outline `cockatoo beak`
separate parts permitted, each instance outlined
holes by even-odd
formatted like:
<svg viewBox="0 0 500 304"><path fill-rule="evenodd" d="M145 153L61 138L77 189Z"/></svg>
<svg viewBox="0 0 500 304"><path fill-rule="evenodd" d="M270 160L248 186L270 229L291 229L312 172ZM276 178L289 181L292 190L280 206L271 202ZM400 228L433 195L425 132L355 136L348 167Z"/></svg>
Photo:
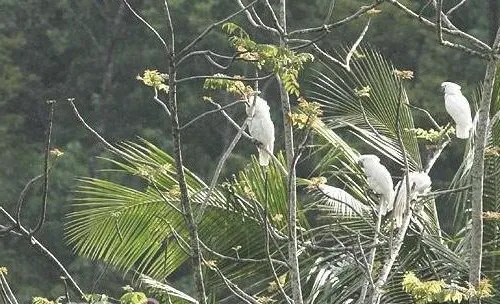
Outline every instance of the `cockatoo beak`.
<svg viewBox="0 0 500 304"><path fill-rule="evenodd" d="M358 166L363 167L363 162L360 160L357 161Z"/></svg>

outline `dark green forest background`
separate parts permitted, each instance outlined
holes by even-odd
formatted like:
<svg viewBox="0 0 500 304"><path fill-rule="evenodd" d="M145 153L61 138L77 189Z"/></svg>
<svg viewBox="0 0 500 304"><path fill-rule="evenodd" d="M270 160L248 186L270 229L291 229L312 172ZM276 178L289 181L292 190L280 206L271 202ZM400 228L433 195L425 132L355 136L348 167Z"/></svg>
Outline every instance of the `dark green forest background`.
<svg viewBox="0 0 500 304"><path fill-rule="evenodd" d="M166 70L166 62L162 47L152 34L117 0L72 1L68 0L34 1L0 0L0 163L1 203L9 212L14 210L20 192L28 180L42 172L44 136L47 126L47 100L57 100L53 133L53 145L64 152L51 173L47 222L38 237L51 251L57 255L87 292L118 294L122 285L128 284L129 280L100 263L76 257L66 245L63 236L64 223L78 176L103 176L102 164L96 157L106 155L106 150L78 123L66 99L72 97L87 120L111 142L144 138L171 152L171 143L167 121L152 99L151 91L135 79L145 69ZM442 125L448 121L439 84L443 81L453 81L462 85L464 94L470 98L483 76L485 63L455 50L438 46L435 32L396 12L389 4L381 5L382 13L374 18L364 43L376 48L395 64L396 68L415 71L415 78L406 84L411 103L427 108ZM64 287L57 271L46 258L31 248L24 240L9 236L0 238L0 265L9 268L9 280L19 300L26 304L33 295L54 297L63 293ZM231 140L234 129L215 113L184 131L184 152L187 166L202 177L209 178L219 157ZM175 0L170 2L179 46L185 45L210 24L236 11L238 7L234 0ZM499 0L469 1L454 16L453 22L462 29L489 43L497 25ZM289 28L321 25L324 18L329 0L289 0ZM185 122L210 108L202 99L203 94L201 79L178 87L181 121ZM458 141L445 151L431 175L435 187L443 188L447 186L462 157L463 143ZM362 19L333 30L321 44L333 52L354 43L366 20ZM164 35L165 23L162 0L137 0L130 3ZM255 149L250 143L240 143L226 166L226 177L243 167ZM29 194L23 216L25 225L32 226L36 223L41 201L41 187L35 187ZM217 28L198 48L230 52L226 36ZM278 93L274 79L261 83L263 94L269 101L275 124L279 124L278 104L272 101ZM337 1L334 20L338 20L373 1ZM212 74L217 72L201 58L192 60L188 70L181 70L179 76ZM246 20L242 16L232 20L247 29L261 43L260 34L247 26ZM191 285L181 271L167 280L178 284ZM432 125L419 113L415 113L418 126L428 128ZM405 1L417 10L427 1ZM231 110L240 120L244 118L244 108ZM223 104L230 102L234 96L217 96ZM308 70L302 77L303 87L307 90ZM278 150L283 143L278 132L276 144ZM432 17L432 8L423 13ZM445 1L445 6L453 5L452 1ZM446 205L437 207L446 211Z"/></svg>

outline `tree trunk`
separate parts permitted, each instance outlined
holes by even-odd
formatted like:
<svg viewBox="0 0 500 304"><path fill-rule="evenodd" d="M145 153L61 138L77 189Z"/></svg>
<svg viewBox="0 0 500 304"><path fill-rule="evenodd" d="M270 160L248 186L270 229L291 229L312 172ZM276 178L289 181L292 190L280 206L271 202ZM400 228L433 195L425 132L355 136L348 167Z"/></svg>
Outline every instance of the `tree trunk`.
<svg viewBox="0 0 500 304"><path fill-rule="evenodd" d="M471 248L469 281L474 287L478 287L481 277L482 248L483 242L483 220L482 216L483 204L484 159L484 153L487 141L487 134L491 101L495 79L497 59L492 55L488 62L483 83L483 89L474 140L474 157L471 171L472 183L472 215ZM498 49L500 42L500 29L498 29L496 35L495 40L492 47L493 51ZM468 303L480 303L480 299L472 298Z"/></svg>

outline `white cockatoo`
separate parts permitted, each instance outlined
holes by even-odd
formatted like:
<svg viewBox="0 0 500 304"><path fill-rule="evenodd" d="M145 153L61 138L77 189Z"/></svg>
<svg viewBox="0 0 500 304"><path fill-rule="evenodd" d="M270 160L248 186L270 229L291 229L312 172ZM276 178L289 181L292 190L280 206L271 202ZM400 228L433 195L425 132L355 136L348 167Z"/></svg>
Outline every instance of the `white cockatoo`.
<svg viewBox="0 0 500 304"><path fill-rule="evenodd" d="M409 172L408 177L410 189L409 193L409 200L407 200L407 191L406 174L400 182L396 185L395 190L397 192L396 199L394 205L394 215L397 229L401 227L404 213L407 207L407 203L417 198L417 195L425 193L429 191L432 183L430 177L426 173L422 172Z"/></svg>
<svg viewBox="0 0 500 304"><path fill-rule="evenodd" d="M248 96L246 102L246 112L249 118L248 129L251 136L260 143L265 150L258 146L259 160L259 164L262 166L268 166L271 156L267 152L273 153L275 136L274 133L274 125L271 119L270 112L270 108L265 100L258 96ZM254 106L251 105L255 102Z"/></svg>
<svg viewBox="0 0 500 304"><path fill-rule="evenodd" d="M445 106L448 113L456 123L456 137L464 139L469 138L472 125L472 119L470 106L466 98L462 95L461 91L461 87L457 84L450 82L444 82L440 85L444 92Z"/></svg>
<svg viewBox="0 0 500 304"><path fill-rule="evenodd" d="M392 206L395 194L394 194L392 177L386 167L380 164L380 159L374 155L368 154L366 155L361 155L358 160L358 164L362 167L365 174L367 178L367 182L370 189L381 196L379 208L381 215L386 215L388 208Z"/></svg>

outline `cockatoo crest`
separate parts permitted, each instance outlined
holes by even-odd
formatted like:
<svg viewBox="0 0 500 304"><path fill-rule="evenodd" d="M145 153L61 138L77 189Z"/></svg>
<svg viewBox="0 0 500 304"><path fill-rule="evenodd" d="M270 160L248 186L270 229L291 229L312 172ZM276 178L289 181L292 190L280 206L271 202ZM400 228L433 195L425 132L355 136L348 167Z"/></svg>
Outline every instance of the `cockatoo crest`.
<svg viewBox="0 0 500 304"><path fill-rule="evenodd" d="M451 82L444 82L440 85L443 90L445 94L453 94L459 92L461 92L461 86L455 83Z"/></svg>

